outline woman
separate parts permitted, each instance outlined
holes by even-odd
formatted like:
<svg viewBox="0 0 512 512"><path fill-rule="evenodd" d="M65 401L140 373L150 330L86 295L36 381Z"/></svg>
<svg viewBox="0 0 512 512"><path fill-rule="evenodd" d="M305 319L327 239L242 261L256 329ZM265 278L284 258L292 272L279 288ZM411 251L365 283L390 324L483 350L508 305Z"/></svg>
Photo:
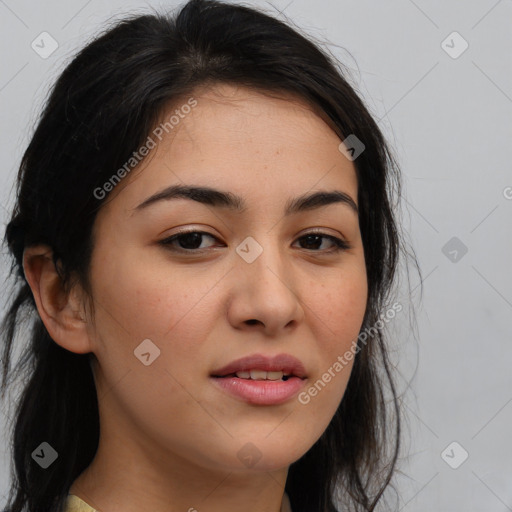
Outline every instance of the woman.
<svg viewBox="0 0 512 512"><path fill-rule="evenodd" d="M20 165L16 205L4 237L13 256L14 297L4 319L3 393L15 375L10 369L11 350L25 310L33 314L30 344L15 373L27 372L13 427L15 480L7 507L8 511L93 511L300 511L374 510L391 480L399 451L400 415L382 328L402 307L387 302L395 277L400 240L392 208L394 191L400 192L399 170L376 123L331 59L310 41L285 24L254 9L207 0L190 0L176 16L152 15L127 17L86 46L69 64L56 83ZM385 382L390 383L394 424L386 411Z"/></svg>

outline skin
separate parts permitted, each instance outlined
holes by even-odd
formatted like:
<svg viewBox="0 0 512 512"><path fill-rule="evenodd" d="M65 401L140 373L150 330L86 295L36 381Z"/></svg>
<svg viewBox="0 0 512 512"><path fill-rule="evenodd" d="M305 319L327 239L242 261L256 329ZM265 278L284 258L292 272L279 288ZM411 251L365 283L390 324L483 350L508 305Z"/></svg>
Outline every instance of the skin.
<svg viewBox="0 0 512 512"><path fill-rule="evenodd" d="M324 432L344 395L353 362L346 366L305 406L295 397L281 405L254 405L230 396L209 382L211 372L235 359L254 353L272 354L289 353L301 360L307 371L304 391L316 382L352 344L360 331L368 297L364 254L357 214L340 202L287 217L282 216L286 200L317 190L341 190L357 201L357 180L354 165L339 151L340 137L307 105L296 98L276 99L244 87L218 85L191 93L199 103L116 188L98 214L94 227L94 247L90 271L93 311L78 284L67 294L62 288L50 258L50 249L42 245L25 249L24 268L43 321L54 341L74 353L94 353L94 375L98 391L101 433L98 451L91 465L77 478L69 491L103 512L140 511L279 512L289 465L301 457ZM239 213L182 198L159 202L139 211L134 208L155 192L177 183L209 186L239 194L248 202L246 211ZM195 256L172 251L158 242L186 228L210 233L196 243L204 252ZM234 250L250 235L263 247L263 253L250 265ZM133 352L147 338L161 350L160 356L145 367ZM351 249L330 252L335 246L327 237L311 242L302 238L314 228L347 241ZM252 467L244 466L236 453L249 442L256 446L262 458Z"/></svg>

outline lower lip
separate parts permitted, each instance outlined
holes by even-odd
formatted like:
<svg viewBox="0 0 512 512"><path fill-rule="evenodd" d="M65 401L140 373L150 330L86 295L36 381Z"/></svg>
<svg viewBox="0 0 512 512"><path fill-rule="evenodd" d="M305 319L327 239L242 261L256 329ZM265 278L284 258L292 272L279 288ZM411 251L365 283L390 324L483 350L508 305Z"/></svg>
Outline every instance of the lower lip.
<svg viewBox="0 0 512 512"><path fill-rule="evenodd" d="M301 378L295 377L291 377L285 381L279 380L275 381L242 379L237 377L226 377L222 378L216 377L212 377L213 381L226 392L249 403L264 405L276 405L281 404L289 400L298 393L300 389L304 386L304 382Z"/></svg>

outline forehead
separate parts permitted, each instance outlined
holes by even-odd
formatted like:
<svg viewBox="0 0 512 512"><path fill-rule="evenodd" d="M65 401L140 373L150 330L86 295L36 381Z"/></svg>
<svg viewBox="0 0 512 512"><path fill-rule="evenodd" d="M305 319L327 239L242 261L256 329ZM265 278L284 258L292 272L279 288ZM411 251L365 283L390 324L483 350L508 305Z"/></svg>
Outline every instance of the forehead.
<svg viewBox="0 0 512 512"><path fill-rule="evenodd" d="M357 179L354 165L338 149L341 140L315 109L296 96L284 97L234 85L219 84L192 91L191 96L183 96L163 111L150 136L155 144L149 155L116 187L111 203L122 203L124 209L133 209L148 196L169 185L182 183L213 186L234 192L260 204L283 203L290 197L300 195L310 190L335 187L349 193L357 202Z"/></svg>

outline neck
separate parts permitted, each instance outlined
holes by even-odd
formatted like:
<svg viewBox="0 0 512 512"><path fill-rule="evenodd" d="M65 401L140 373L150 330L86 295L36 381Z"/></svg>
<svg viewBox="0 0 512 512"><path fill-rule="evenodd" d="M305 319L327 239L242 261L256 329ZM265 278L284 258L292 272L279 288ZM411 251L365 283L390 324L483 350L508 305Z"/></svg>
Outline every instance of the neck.
<svg viewBox="0 0 512 512"><path fill-rule="evenodd" d="M75 481L69 490L94 508L106 512L139 512L144 509L159 512L194 512L204 510L211 512L280 512L288 468L272 471L258 471L251 469L237 471L206 468L193 463L175 453L163 452L161 447L152 447L148 444L132 441L137 437L111 435L103 428L95 458L90 465Z"/></svg>

